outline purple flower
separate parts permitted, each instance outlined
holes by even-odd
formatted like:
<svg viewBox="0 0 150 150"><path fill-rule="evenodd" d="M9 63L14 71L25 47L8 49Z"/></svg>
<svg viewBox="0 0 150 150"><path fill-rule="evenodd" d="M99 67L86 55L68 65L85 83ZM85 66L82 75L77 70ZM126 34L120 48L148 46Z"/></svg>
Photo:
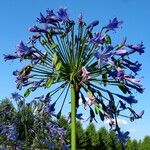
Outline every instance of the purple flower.
<svg viewBox="0 0 150 150"><path fill-rule="evenodd" d="M144 86L140 83L141 79L137 78L128 78L127 76L126 80L139 87L140 87Z"/></svg>
<svg viewBox="0 0 150 150"><path fill-rule="evenodd" d="M46 16L47 22L48 23L55 25L56 25L56 24L59 20L58 16L55 14L53 10L48 10L50 9L46 10L47 14Z"/></svg>
<svg viewBox="0 0 150 150"><path fill-rule="evenodd" d="M83 25L84 24L83 17L82 13L81 12L78 18L79 25Z"/></svg>
<svg viewBox="0 0 150 150"><path fill-rule="evenodd" d="M124 133L122 132L118 132L120 133L116 134L116 138L119 142L120 140L122 144L125 145L127 141L127 140L129 137L129 132L128 131Z"/></svg>
<svg viewBox="0 0 150 150"><path fill-rule="evenodd" d="M120 27L121 26L123 22L122 21L118 21L117 17L116 19L115 17L112 21L111 19L109 23L105 28L108 30L115 30L115 29Z"/></svg>
<svg viewBox="0 0 150 150"><path fill-rule="evenodd" d="M110 64L110 61L109 60L111 59L113 47L112 45L105 45L105 47L103 46L101 46L101 50L100 51L95 53L94 55L98 60L98 67L100 67L106 64Z"/></svg>
<svg viewBox="0 0 150 150"><path fill-rule="evenodd" d="M125 108L126 110L126 104L124 103L120 100L119 102L120 104L120 108L124 110Z"/></svg>
<svg viewBox="0 0 150 150"><path fill-rule="evenodd" d="M114 77L120 81L123 81L124 80L126 76L128 76L123 69L119 68L117 68L117 75L118 76Z"/></svg>
<svg viewBox="0 0 150 150"><path fill-rule="evenodd" d="M6 137L11 141L15 141L17 138L19 134L18 133L16 130L16 129L17 128L12 125L6 125L2 126L2 128L1 135Z"/></svg>
<svg viewBox="0 0 150 150"><path fill-rule="evenodd" d="M28 75L20 74L20 72L19 71L15 71L14 73L13 71L13 75L15 75L17 80L16 81L17 85L17 89L21 89L23 87L21 86L26 86L31 84L34 82L29 82L28 79L33 77L33 75Z"/></svg>
<svg viewBox="0 0 150 150"><path fill-rule="evenodd" d="M4 57L5 61L9 60L13 60L18 58L18 56L16 55L9 54L5 55L4 53Z"/></svg>
<svg viewBox="0 0 150 150"><path fill-rule="evenodd" d="M90 40L91 43L96 44L102 44L104 39L106 35L103 35L99 33L94 33L94 35Z"/></svg>
<svg viewBox="0 0 150 150"><path fill-rule="evenodd" d="M87 26L87 29L93 30L92 29L100 23L98 22L100 21L96 20L92 22Z"/></svg>
<svg viewBox="0 0 150 150"><path fill-rule="evenodd" d="M41 35L39 32L38 34L34 35L28 38L31 40L29 42L33 43L32 44L36 43L37 39L38 39L42 36Z"/></svg>
<svg viewBox="0 0 150 150"><path fill-rule="evenodd" d="M46 112L50 114L50 115L54 115L53 114L55 110L55 108L56 102L52 103L54 104L47 103L49 104L46 104L44 109L45 111Z"/></svg>
<svg viewBox="0 0 150 150"><path fill-rule="evenodd" d="M22 96L16 92L11 94L13 99L16 101L16 102L21 100Z"/></svg>
<svg viewBox="0 0 150 150"><path fill-rule="evenodd" d="M18 57L22 58L23 57L27 55L29 55L33 53L33 51L30 47L26 46L21 40L20 45L19 43L16 47L17 51L16 52Z"/></svg>
<svg viewBox="0 0 150 150"><path fill-rule="evenodd" d="M128 60L124 59L124 62L122 62L123 66L126 66L127 67L135 73L136 73L141 70L141 68L142 64L138 63L138 61L137 61L134 63Z"/></svg>
<svg viewBox="0 0 150 150"><path fill-rule="evenodd" d="M90 79L90 73L85 66L83 67L82 68L82 79L80 83L81 85L89 79Z"/></svg>
<svg viewBox="0 0 150 150"><path fill-rule="evenodd" d="M34 81L32 84L32 91L34 91L39 87L40 87L42 82L44 81L42 80L38 81Z"/></svg>
<svg viewBox="0 0 150 150"><path fill-rule="evenodd" d="M136 52L134 51L139 52L139 54L145 53L144 52L145 47L144 46L142 41L140 44L132 45L128 45L128 47L132 49L129 53L130 54Z"/></svg>
<svg viewBox="0 0 150 150"><path fill-rule="evenodd" d="M47 23L47 20L45 16L44 18L44 16L41 12L40 14L40 18L37 18L37 21L40 23Z"/></svg>
<svg viewBox="0 0 150 150"><path fill-rule="evenodd" d="M30 30L28 31L33 32L46 33L47 33L46 29L42 29L38 27L35 25L32 27L28 29Z"/></svg>
<svg viewBox="0 0 150 150"><path fill-rule="evenodd" d="M123 56L129 53L128 52L128 51L122 48L122 49L117 50L113 53L116 55Z"/></svg>
<svg viewBox="0 0 150 150"><path fill-rule="evenodd" d="M143 110L138 114L131 108L127 108L129 109L131 113L130 118L131 121L134 121L136 119L142 118L142 117L144 114L144 110Z"/></svg>
<svg viewBox="0 0 150 150"><path fill-rule="evenodd" d="M122 95L117 94L117 96L126 102L131 105L134 103L137 103L137 101L134 96L130 95L131 96L126 97Z"/></svg>
<svg viewBox="0 0 150 150"><path fill-rule="evenodd" d="M78 114L76 114L76 118L80 120L83 120L82 115L84 114L80 113Z"/></svg>
<svg viewBox="0 0 150 150"><path fill-rule="evenodd" d="M60 20L61 21L65 23L69 22L69 16L68 18L67 8L61 8L57 11L58 17Z"/></svg>

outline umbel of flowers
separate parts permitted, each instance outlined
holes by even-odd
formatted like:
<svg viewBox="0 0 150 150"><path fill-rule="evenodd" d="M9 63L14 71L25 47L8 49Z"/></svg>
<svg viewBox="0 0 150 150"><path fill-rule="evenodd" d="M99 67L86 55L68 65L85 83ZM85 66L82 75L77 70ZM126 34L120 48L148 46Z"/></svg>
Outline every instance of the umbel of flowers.
<svg viewBox="0 0 150 150"><path fill-rule="evenodd" d="M121 140L124 145L128 136L129 132L122 132L118 126L117 119L120 116L128 117L132 121L142 117L144 111L137 113L133 110L132 105L138 102L137 101L134 95L134 91L142 93L144 89L140 81L140 78L137 77L137 72L141 70L141 64L137 61L133 61L130 57L131 55L144 53L143 43L137 44L128 44L126 38L118 44L114 45L109 33L109 32L113 32L121 26L123 22L115 18L109 21L107 25L103 27L98 27L100 21L96 20L87 25L83 18L82 13L78 18L77 23L69 17L66 8L60 8L56 12L48 9L45 14L40 13L40 17L37 18L38 25L35 25L28 30L33 33L33 36L29 37L29 41L25 43L22 41L17 45L15 54L4 55L5 60L19 59L21 62L26 60L29 64L21 69L13 72L16 78L17 89L22 89L22 87L30 87L25 91L25 96L27 96L33 91L39 88L50 88L50 94L51 96L55 95L59 97L53 101L54 106L61 96L62 106L57 117L59 117L65 101L69 92L71 93L71 128L72 126L71 144L72 150L76 150L76 140L75 136L76 130L76 120L77 110L79 106L79 99L82 100L83 106L89 107L90 113L90 121L95 120L95 116L99 115L102 121L109 119L111 128L116 132L116 138ZM124 112L129 112L128 116L124 116ZM96 26L97 31L94 30Z"/></svg>
<svg viewBox="0 0 150 150"><path fill-rule="evenodd" d="M53 150L57 149L66 150L68 149L68 145L65 143L67 142L65 139L66 135L66 131L64 128L60 128L58 123L56 119L54 119L54 114L55 109L53 104L51 104L51 97L49 93L45 96L43 95L39 97L35 97L34 100L30 101L30 103L26 103L25 101L25 97L17 93L12 93L12 97L16 103L16 107L15 108L9 100L4 100L4 101L0 103L0 149L6 150L8 149L13 150L13 149L17 150L30 149L49 149Z"/></svg>

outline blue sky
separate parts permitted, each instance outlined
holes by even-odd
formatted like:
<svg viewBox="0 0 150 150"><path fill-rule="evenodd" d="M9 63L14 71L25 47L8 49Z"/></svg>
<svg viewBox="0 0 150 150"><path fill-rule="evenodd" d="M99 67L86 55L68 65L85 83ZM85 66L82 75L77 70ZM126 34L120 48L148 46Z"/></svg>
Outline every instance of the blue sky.
<svg viewBox="0 0 150 150"><path fill-rule="evenodd" d="M149 38L150 32L150 0L106 0L95 0L91 1L83 0L48 0L28 0L24 1L16 0L6 0L1 2L0 9L0 66L1 70L0 77L0 99L7 97L10 97L10 93L16 91L15 84L15 79L12 75L12 71L13 71L22 66L22 64L15 62L4 62L3 58L3 54L12 53L15 51L15 47L17 43L21 40L27 41L29 35L28 28L33 25L34 25L36 17L39 16L39 12L44 12L48 8L52 9L56 9L62 6L66 6L68 9L71 18L77 19L80 12L82 12L86 21L90 23L93 20L99 20L101 25L107 24L109 19L116 17L124 21L123 28L118 31L117 33L113 33L114 36L116 36L119 42L125 35L128 39L128 42L133 43L138 43L142 41L144 42L146 48L145 53L140 57L134 57L143 63L143 68L139 75L144 77L142 81L145 88L145 92L141 95L135 94L140 103L133 107L138 111L145 109L145 114L142 120L138 120L132 123L128 122L128 124L122 126L122 128L131 132L131 138L142 139L146 135L150 135L150 129L149 125L150 119L150 72L150 50L149 52L150 42ZM105 125L102 123L99 124L101 125L97 124L98 127Z"/></svg>

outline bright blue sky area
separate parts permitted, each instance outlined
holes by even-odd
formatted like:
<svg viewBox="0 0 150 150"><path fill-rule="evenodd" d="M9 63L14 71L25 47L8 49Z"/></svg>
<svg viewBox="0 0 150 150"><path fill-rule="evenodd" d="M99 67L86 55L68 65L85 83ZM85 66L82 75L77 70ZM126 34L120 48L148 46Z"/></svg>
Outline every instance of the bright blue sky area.
<svg viewBox="0 0 150 150"><path fill-rule="evenodd" d="M14 52L16 44L21 40L27 41L29 35L28 30L30 26L34 25L36 17L38 17L40 12L44 12L48 8L52 9L56 9L62 6L67 6L71 18L77 19L80 12L83 12L85 20L90 23L93 20L98 19L102 25L107 24L109 19L116 17L124 21L123 28L118 31L114 36L117 37L118 41L121 41L122 38L126 36L128 37L128 43L138 43L142 41L144 42L146 48L145 53L140 57L134 57L143 63L143 67L141 73L140 71L140 76L144 76L143 83L146 89L144 94L140 95L136 94L137 98L140 102L134 107L139 111L143 109L145 110L145 114L142 120L138 120L132 123L128 122L128 125L122 125L123 129L131 131L131 138L142 139L146 135L150 135L150 125L149 127L150 119L150 57L150 49L149 51L150 43L149 37L150 35L150 0L95 0L91 1L85 0L27 0L23 1L17 0L6 0L1 2L0 7L0 66L1 70L0 77L0 99L7 97L10 97L10 93L16 91L15 86L15 79L12 75L12 71L13 71L23 66L19 63L9 61L5 63L3 59L3 54L12 53ZM96 126L102 126L105 124L101 123Z"/></svg>

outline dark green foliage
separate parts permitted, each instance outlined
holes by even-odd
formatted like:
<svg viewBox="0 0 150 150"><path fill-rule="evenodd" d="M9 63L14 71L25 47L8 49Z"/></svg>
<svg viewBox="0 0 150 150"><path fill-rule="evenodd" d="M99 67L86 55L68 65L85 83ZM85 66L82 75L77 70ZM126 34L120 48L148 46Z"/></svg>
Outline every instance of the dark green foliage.
<svg viewBox="0 0 150 150"><path fill-rule="evenodd" d="M85 129L83 129L82 124L79 122L78 121L76 126L77 128L77 150L122 150L122 147L120 143L115 140L115 135L113 131L108 131L106 128L102 127L97 132L93 123L90 123L88 127ZM140 140L138 141L134 139L135 140L131 140L131 139L127 141L127 146L126 144L125 150L150 150L150 137L148 136L147 136L143 139L145 140ZM59 119L59 123L61 127L65 127L67 130L67 141L70 142L70 135L71 133L70 126L67 121L64 117L62 117Z"/></svg>

